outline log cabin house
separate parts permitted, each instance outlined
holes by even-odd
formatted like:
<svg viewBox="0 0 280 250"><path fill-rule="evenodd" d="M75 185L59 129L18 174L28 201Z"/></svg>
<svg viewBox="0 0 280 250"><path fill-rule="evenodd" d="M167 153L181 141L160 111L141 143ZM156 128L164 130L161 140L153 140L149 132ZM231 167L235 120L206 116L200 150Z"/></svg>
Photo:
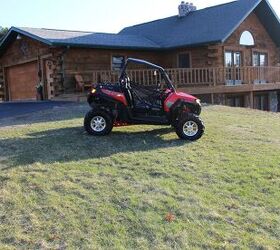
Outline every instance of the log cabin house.
<svg viewBox="0 0 280 250"><path fill-rule="evenodd" d="M79 74L88 82L118 81L118 72L124 59L128 57L134 57L144 59L160 65L166 68L177 88L182 89L201 98L204 102L242 107L249 107L263 110L280 111L280 21L267 0L240 0L199 10L190 5L183 3L179 6L179 15L169 17L125 28L116 34L99 33L31 28L20 28L12 27L0 45L0 100L5 101L32 100L36 98L36 86L40 80L43 84L43 90L44 99L54 99L72 96L76 91L75 75ZM131 76L136 81L146 84L151 84L152 73L147 69L130 69Z"/></svg>

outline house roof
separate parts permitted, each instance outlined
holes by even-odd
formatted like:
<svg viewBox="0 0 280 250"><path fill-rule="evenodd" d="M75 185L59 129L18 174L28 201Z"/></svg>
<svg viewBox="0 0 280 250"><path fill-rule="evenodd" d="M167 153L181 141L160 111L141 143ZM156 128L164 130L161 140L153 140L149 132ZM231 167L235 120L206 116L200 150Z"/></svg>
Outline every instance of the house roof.
<svg viewBox="0 0 280 250"><path fill-rule="evenodd" d="M159 47L156 43L144 37L136 35L122 34L118 34L100 33L77 31L57 30L51 29L29 28L22 28L12 27L6 36L3 40L3 44L1 44L1 47L8 43L10 39L11 40L15 39L18 34L21 34L44 43L53 46L74 46L83 47L106 48L131 48L135 49L139 48L144 49L154 49Z"/></svg>
<svg viewBox="0 0 280 250"><path fill-rule="evenodd" d="M16 39L17 35L21 34L44 43L51 46L65 46L95 48L129 49L156 50L171 49L180 47L195 46L214 43L221 43L225 41L248 16L254 11L276 44L280 47L280 21L267 0L241 0L206 8L189 13L186 17L179 18L177 15L162 19L125 28L117 34L100 33L46 29L28 28L20 28L12 27L0 44L0 55L4 51L10 42Z"/></svg>
<svg viewBox="0 0 280 250"><path fill-rule="evenodd" d="M125 28L118 34L127 35L140 34L145 37L158 43L163 48L172 48L198 45L224 42L248 16L253 10L257 14L275 42L280 46L280 24L278 19L272 8L266 0L241 0L206 8L192 12L185 17L179 18L178 16L174 16L146 23Z"/></svg>

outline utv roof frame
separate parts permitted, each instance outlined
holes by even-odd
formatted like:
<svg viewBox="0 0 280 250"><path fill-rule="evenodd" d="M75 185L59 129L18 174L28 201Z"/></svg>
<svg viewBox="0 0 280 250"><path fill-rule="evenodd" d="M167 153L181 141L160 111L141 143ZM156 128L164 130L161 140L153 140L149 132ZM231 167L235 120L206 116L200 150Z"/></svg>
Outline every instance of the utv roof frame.
<svg viewBox="0 0 280 250"><path fill-rule="evenodd" d="M153 69L156 69L160 71L164 79L168 85L168 89L169 88L175 91L175 89L173 85L171 80L163 67L160 66L149 62L141 59L132 58L128 58L125 62L120 73L120 81L126 77L127 76L126 72L128 64L130 63L141 64L146 65Z"/></svg>

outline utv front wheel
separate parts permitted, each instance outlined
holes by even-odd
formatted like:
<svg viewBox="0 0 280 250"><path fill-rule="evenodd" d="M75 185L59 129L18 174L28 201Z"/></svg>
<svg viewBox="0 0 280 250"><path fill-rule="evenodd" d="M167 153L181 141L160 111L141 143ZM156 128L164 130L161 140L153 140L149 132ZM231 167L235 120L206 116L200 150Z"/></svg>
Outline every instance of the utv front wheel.
<svg viewBox="0 0 280 250"><path fill-rule="evenodd" d="M101 111L90 110L86 115L84 119L84 127L87 132L91 135L100 136L108 135L111 131L113 127L113 124L112 119L109 114L105 112L100 110Z"/></svg>
<svg viewBox="0 0 280 250"><path fill-rule="evenodd" d="M177 122L176 128L176 132L178 136L182 139L192 141L198 140L203 135L204 131L204 125L202 121L197 115L192 114L188 114L184 116Z"/></svg>

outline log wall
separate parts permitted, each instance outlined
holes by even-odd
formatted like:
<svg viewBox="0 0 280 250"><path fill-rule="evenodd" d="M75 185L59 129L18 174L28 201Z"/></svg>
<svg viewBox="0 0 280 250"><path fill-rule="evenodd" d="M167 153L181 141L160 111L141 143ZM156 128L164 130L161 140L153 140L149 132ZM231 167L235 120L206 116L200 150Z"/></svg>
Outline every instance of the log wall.
<svg viewBox="0 0 280 250"><path fill-rule="evenodd" d="M268 66L276 66L279 62L279 51L276 46L272 39L269 35L264 27L259 20L256 14L252 13L237 29L224 43L222 52L222 54L224 50L233 50L242 52L243 66L252 66L252 56L254 51L263 52L268 54ZM255 46L240 46L239 41L242 33L247 30L254 36ZM221 56L219 61L219 65L224 65L224 58L225 57Z"/></svg>
<svg viewBox="0 0 280 250"><path fill-rule="evenodd" d="M228 50L238 51L242 51L242 66L246 67L252 65L252 55L254 51L264 52L268 54L268 66L272 66L279 65L279 51L267 32L258 19L256 15L252 13L223 44L217 44L204 46L193 48L183 48L167 51L155 51L125 50L77 48L52 48L42 43L28 38L24 36L12 42L0 59L0 90L0 100L3 99L4 87L3 81L5 80L5 68L40 59L40 64L38 61L38 70L40 66L44 73L45 92L47 97L51 98L65 92L72 92L75 88L75 81L72 72L79 72L99 70L111 70L111 64L112 56L118 56L133 57L147 60L160 65L166 68L178 68L178 56L181 52L190 54L192 68L219 68L224 67L224 52ZM239 46L239 40L241 35L244 30L250 31L253 35L255 40L255 46ZM84 76L86 80L91 80L92 74ZM219 85L225 83L217 81ZM209 93L211 93L211 87L209 87ZM223 73L220 77L224 79ZM9 83L5 83L6 88Z"/></svg>
<svg viewBox="0 0 280 250"><path fill-rule="evenodd" d="M0 100L9 100L9 83L5 79L5 73L9 67L16 66L31 62L37 62L38 68L38 73L40 69L41 70L43 78L45 92L44 94L46 99L50 99L54 96L59 94L63 92L62 62L61 57L63 51L62 49L52 48L42 43L24 36L21 36L20 39L17 39L11 43L4 53L0 58ZM46 60L53 62L54 66L52 73L46 79ZM53 87L52 94L48 96L47 90L51 84ZM21 92L20 88L18 91Z"/></svg>

